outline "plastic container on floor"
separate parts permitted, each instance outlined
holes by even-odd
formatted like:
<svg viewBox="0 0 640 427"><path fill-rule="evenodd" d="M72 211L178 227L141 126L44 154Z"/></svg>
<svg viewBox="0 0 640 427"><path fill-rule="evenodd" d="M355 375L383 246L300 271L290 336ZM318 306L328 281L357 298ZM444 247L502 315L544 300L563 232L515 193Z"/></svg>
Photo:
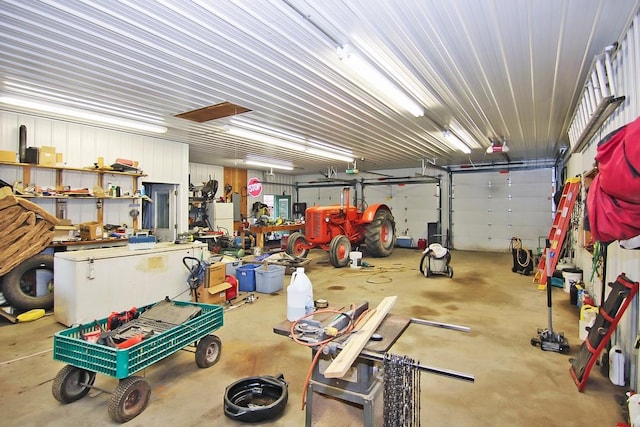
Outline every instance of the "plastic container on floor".
<svg viewBox="0 0 640 427"><path fill-rule="evenodd" d="M238 280L239 285L238 290L242 292L252 292L256 291L256 277L255 270L261 265L257 264L245 264L247 265L242 265L236 268L236 276Z"/></svg>
<svg viewBox="0 0 640 427"><path fill-rule="evenodd" d="M609 370L609 377L611 381L614 385L621 386L625 386L624 369L624 356L621 349L618 345L615 345L610 349L609 356L610 365Z"/></svg>
<svg viewBox="0 0 640 427"><path fill-rule="evenodd" d="M564 286L563 288L566 293L570 293L571 285L575 283L576 284L582 281L582 277L583 273L581 269L565 269L561 272L564 279Z"/></svg>
<svg viewBox="0 0 640 427"><path fill-rule="evenodd" d="M406 248L411 248L413 245L413 238L409 236L398 236L396 239L396 246Z"/></svg>
<svg viewBox="0 0 640 427"><path fill-rule="evenodd" d="M266 266L262 265L253 271L255 271L255 291L262 293L273 293L283 289L284 284L285 268L284 266L276 265L268 265Z"/></svg>
<svg viewBox="0 0 640 427"><path fill-rule="evenodd" d="M298 267L294 273L292 273L290 283L287 289L287 319L292 322L312 312L314 308L313 288L310 279L306 275L303 267Z"/></svg>

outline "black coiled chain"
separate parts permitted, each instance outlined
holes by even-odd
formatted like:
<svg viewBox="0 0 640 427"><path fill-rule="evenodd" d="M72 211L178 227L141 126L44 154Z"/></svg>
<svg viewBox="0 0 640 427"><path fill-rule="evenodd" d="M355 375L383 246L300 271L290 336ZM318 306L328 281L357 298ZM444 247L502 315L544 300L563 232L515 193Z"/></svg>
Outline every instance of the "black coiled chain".
<svg viewBox="0 0 640 427"><path fill-rule="evenodd" d="M418 368L419 363L406 356L399 356L386 353L384 358L383 367L383 377L384 427L416 427L420 426L420 371Z"/></svg>

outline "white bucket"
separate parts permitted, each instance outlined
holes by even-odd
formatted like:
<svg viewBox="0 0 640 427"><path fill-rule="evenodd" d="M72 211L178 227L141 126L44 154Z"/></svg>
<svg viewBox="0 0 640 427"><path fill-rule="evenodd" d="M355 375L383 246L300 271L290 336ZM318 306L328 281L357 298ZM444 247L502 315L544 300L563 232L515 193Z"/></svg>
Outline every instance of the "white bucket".
<svg viewBox="0 0 640 427"><path fill-rule="evenodd" d="M562 271L562 273L564 280L564 284L563 289L565 293L570 293L571 285L582 281L582 270L576 269L567 269Z"/></svg>
<svg viewBox="0 0 640 427"><path fill-rule="evenodd" d="M362 252L352 251L349 255L351 261L350 263L350 267L353 268L361 268Z"/></svg>

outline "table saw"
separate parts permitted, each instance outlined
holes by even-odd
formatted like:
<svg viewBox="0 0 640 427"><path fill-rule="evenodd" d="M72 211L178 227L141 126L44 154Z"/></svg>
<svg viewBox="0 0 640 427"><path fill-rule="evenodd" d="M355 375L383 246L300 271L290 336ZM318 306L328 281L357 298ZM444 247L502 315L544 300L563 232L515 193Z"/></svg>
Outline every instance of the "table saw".
<svg viewBox="0 0 640 427"><path fill-rule="evenodd" d="M332 378L325 376L327 369L355 334L350 333L328 340L327 331L331 334L345 329L349 319L355 319L368 311L368 303L364 302L348 310L331 308L317 311L307 319L303 318L294 323L285 320L273 327L274 333L292 338L296 341L303 342L312 349L313 364L311 378L306 389L306 426L311 426L313 393L319 393L361 406L364 412L364 427L374 426L374 403L384 385L380 363L384 361L390 349L411 324L423 325L468 332L470 328L387 313L364 346L359 352L355 360L343 376ZM473 376L459 372L427 366L416 363L412 366L420 371L446 376L455 379L474 382ZM335 312L346 313L341 315Z"/></svg>

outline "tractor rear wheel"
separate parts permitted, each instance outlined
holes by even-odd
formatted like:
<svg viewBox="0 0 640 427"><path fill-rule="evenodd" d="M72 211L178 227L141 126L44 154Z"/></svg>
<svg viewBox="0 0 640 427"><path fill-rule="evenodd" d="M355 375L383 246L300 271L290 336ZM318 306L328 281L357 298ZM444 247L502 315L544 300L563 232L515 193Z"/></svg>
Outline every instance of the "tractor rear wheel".
<svg viewBox="0 0 640 427"><path fill-rule="evenodd" d="M306 258L309 251L306 248L307 243L304 234L300 232L292 232L289 237L287 243L286 253L295 257L302 258Z"/></svg>
<svg viewBox="0 0 640 427"><path fill-rule="evenodd" d="M333 238L330 243L329 252L329 258L331 265L337 268L343 267L349 264L349 257L351 250L351 244L349 240L346 236L342 235L338 235Z"/></svg>
<svg viewBox="0 0 640 427"><path fill-rule="evenodd" d="M369 254L374 257L386 257L391 255L395 241L395 223L391 212L385 209L382 209L377 211L373 220L367 227L365 233L365 243Z"/></svg>

